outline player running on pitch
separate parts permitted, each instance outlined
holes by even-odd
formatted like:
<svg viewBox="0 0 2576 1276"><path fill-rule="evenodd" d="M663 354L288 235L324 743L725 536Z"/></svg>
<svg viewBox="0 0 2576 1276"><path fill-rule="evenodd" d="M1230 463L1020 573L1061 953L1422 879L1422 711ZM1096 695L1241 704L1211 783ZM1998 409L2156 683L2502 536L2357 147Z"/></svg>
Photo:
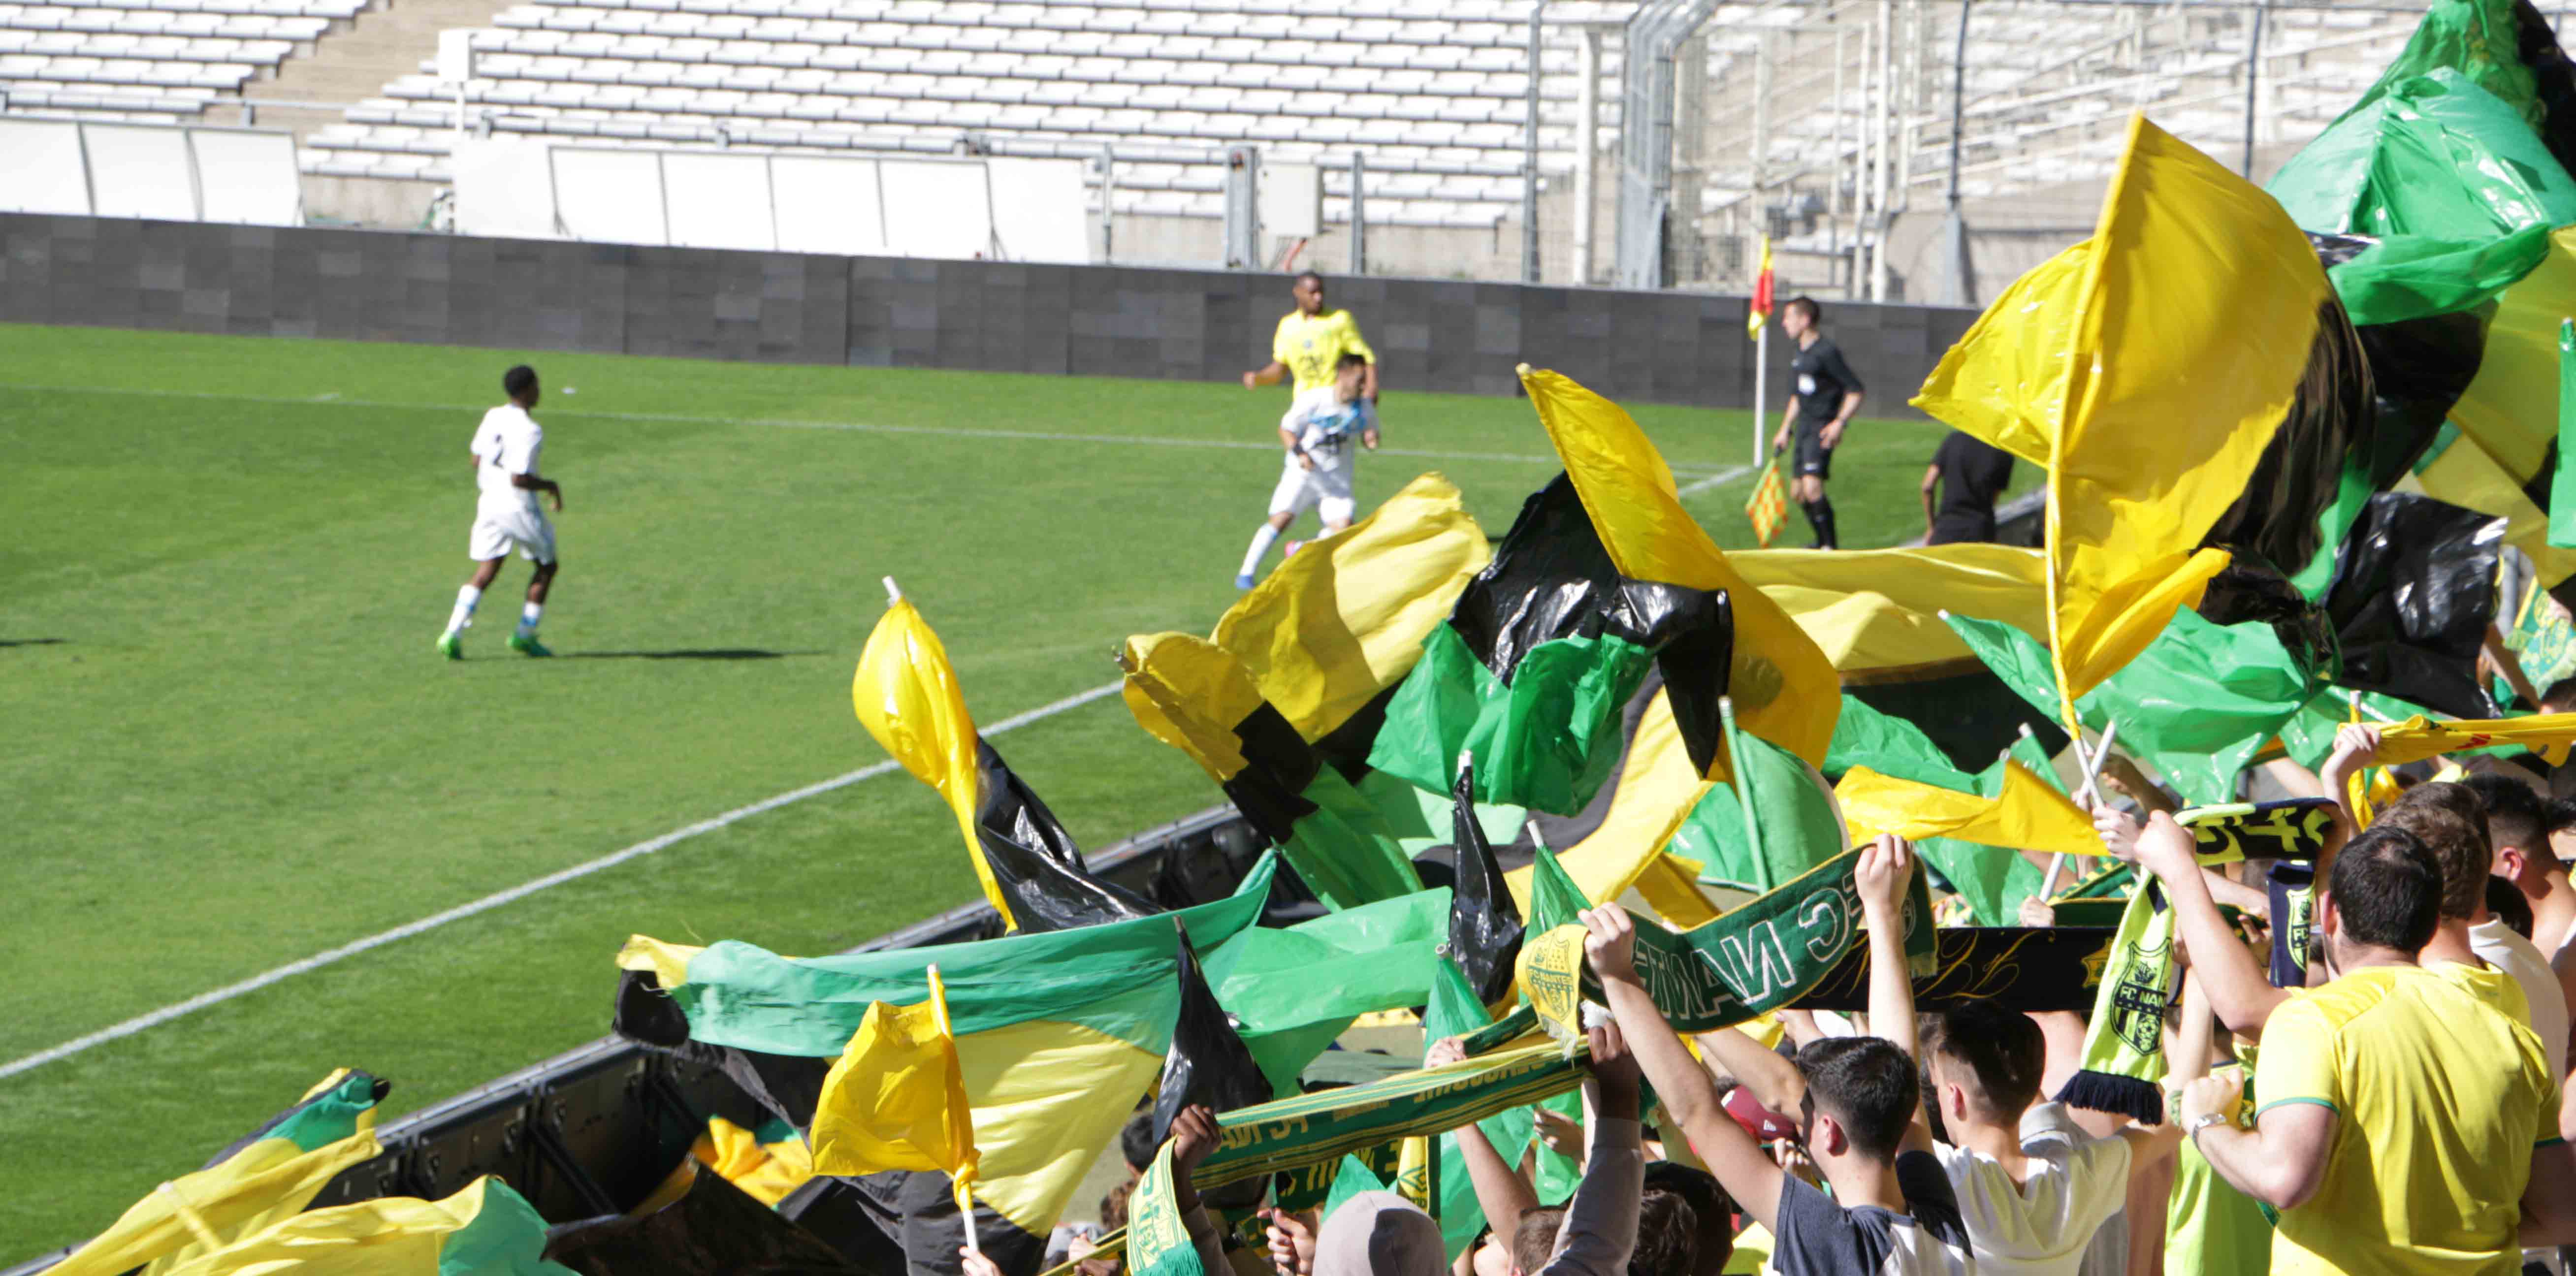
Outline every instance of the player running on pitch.
<svg viewBox="0 0 2576 1276"><path fill-rule="evenodd" d="M1294 398L1281 423L1283 436L1301 428L1304 416L1315 409L1336 413L1344 402L1359 402L1370 447L1375 448L1376 407L1379 393L1379 371L1376 359L1347 310L1325 310L1325 285L1321 276L1310 270L1297 276L1291 288L1297 309L1282 318L1274 335L1272 363L1242 375L1246 389L1273 384L1293 374ZM1262 558L1301 506L1282 507L1274 496L1273 516L1254 539L1236 581L1238 588L1250 588ZM1340 392L1339 381L1347 355L1362 361L1356 400ZM1334 524L1330 499L1317 497L1328 526L1347 525L1350 502L1345 469L1339 507L1343 512L1340 524ZM1284 478L1279 492L1289 491Z"/></svg>
<svg viewBox="0 0 2576 1276"><path fill-rule="evenodd" d="M1375 451L1379 440L1373 412L1361 397L1369 363L1359 352L1344 352L1328 389L1333 398L1322 402L1301 394L1278 430L1285 452L1282 475L1271 497L1269 518L1257 532L1235 584L1241 589L1252 588L1255 569L1275 538L1307 508L1316 508L1327 535L1349 527L1356 507L1353 496L1354 444ZM1298 542L1290 542L1289 552L1294 553Z"/></svg>
<svg viewBox="0 0 2576 1276"><path fill-rule="evenodd" d="M476 519L469 535L469 555L479 563L471 581L460 588L448 625L435 646L449 660L462 659L461 633L469 626L483 591L494 581L514 544L535 566L518 626L507 646L533 658L553 654L537 640L537 629L550 586L558 570L553 526L536 499L540 492L551 496L556 513L564 509L560 485L537 474L544 433L528 412L540 401L538 374L523 364L507 370L502 381L510 402L487 411L470 445L480 493Z"/></svg>

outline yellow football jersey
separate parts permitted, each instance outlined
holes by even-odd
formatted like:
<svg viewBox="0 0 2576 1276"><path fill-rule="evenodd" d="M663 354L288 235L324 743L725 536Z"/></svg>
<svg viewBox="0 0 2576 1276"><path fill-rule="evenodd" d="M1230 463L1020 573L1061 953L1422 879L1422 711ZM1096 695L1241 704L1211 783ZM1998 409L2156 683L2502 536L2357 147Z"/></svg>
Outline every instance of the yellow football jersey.
<svg viewBox="0 0 2576 1276"><path fill-rule="evenodd" d="M1294 311L1282 318L1274 336L1273 359L1292 371L1294 390L1300 393L1335 383L1338 363L1345 352L1353 352L1374 363L1375 355L1362 337L1354 319L1347 310L1329 310L1311 318Z"/></svg>
<svg viewBox="0 0 2576 1276"><path fill-rule="evenodd" d="M2510 976L2483 968L2441 967L2373 967L2349 973L2277 1008L2265 1026L2255 1080L2258 1111L2286 1104L2323 1105L2339 1117L2324 1180L2313 1198L2281 1215L2271 1250L2275 1276L2510 1276L2521 1268L2515 1227L2533 1145L2554 1140L2559 1088L2536 1038L2509 1014L2522 1000Z"/></svg>

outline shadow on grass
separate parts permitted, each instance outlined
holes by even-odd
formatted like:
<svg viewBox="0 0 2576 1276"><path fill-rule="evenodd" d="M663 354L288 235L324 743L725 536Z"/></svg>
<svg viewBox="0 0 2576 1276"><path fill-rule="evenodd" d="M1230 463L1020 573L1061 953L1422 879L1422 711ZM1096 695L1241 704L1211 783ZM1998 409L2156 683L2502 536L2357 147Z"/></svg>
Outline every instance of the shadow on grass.
<svg viewBox="0 0 2576 1276"><path fill-rule="evenodd" d="M706 648L651 651L566 652L558 654L557 659L709 660L714 661L768 660L822 656L830 653L818 651L802 651L784 652L752 648Z"/></svg>
<svg viewBox="0 0 2576 1276"><path fill-rule="evenodd" d="M0 648L6 648L28 646L63 645L68 641L60 638L42 638L40 639L0 639Z"/></svg>

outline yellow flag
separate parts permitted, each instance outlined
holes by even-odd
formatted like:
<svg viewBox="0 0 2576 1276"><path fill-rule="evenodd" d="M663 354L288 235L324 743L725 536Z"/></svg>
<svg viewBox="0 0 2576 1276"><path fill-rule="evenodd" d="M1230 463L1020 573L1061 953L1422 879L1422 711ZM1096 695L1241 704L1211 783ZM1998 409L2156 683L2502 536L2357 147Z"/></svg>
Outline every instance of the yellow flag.
<svg viewBox="0 0 2576 1276"><path fill-rule="evenodd" d="M1523 370L1522 382L1616 569L1630 579L1729 592L1735 633L1727 691L1734 701L1739 726L1809 761L1822 764L1840 709L1840 682L1828 658L1788 615L1745 580L1681 505L1669 467L1632 418L1619 407L1557 372ZM1727 763L1721 755L1709 778L1726 779Z"/></svg>
<svg viewBox="0 0 2576 1276"><path fill-rule="evenodd" d="M2381 725L2377 766L2392 767L2457 750L2514 744L2538 752L2553 765L2564 765L2576 740L2576 713L2535 715L2499 720L2432 721L2418 714L2401 723Z"/></svg>
<svg viewBox="0 0 2576 1276"><path fill-rule="evenodd" d="M952 807L983 890L1009 930L1019 928L1004 893L984 855L975 820L980 799L977 760L978 734L941 641L909 601L897 598L872 632L858 664L852 687L855 715L882 747L919 780L935 789Z"/></svg>
<svg viewBox="0 0 2576 1276"><path fill-rule="evenodd" d="M1698 862L1665 851L1655 857L1633 883L1636 890L1670 927L1678 931L1694 929L1720 915L1698 886L1698 876L1703 866Z"/></svg>
<svg viewBox="0 0 2576 1276"><path fill-rule="evenodd" d="M1908 838L1947 837L1994 847L2089 856L2102 855L2103 847L2089 819L2065 796L2015 762L2007 761L1999 795L1989 798L1885 776L1866 767L1853 767L1834 789L1855 844L1886 832Z"/></svg>
<svg viewBox="0 0 2576 1276"><path fill-rule="evenodd" d="M943 985L935 966L928 971L930 998L909 1008L872 1002L852 1039L823 1082L810 1132L817 1174L857 1175L889 1170L946 1171L956 1180L960 1210L972 1210L967 1193L979 1167L969 1100L947 1012Z"/></svg>
<svg viewBox="0 0 2576 1276"><path fill-rule="evenodd" d="M2055 662L2065 719L2075 721L2074 701L2140 653L2229 560L2223 551L2198 549L2201 538L2238 497L2295 397L2330 289L2306 238L2270 196L2139 117L2089 243L2040 268L2001 299L1942 361L1915 402L1955 427L2028 458L2046 439L2048 584Z"/></svg>
<svg viewBox="0 0 2576 1276"><path fill-rule="evenodd" d="M1780 607L1815 641L1847 684L1944 673L1982 669L1975 655L1939 617L1941 611L2011 624L2045 643L2049 637L2045 558L2040 550L1983 543L1966 543L1927 547L1817 553L1801 550L1739 552L1728 557L1745 579Z"/></svg>

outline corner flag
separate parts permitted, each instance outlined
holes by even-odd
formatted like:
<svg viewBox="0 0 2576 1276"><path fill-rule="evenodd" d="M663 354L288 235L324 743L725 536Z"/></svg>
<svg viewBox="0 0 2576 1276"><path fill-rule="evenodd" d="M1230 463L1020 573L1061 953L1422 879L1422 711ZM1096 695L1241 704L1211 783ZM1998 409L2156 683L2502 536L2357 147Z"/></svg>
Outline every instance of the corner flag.
<svg viewBox="0 0 2576 1276"><path fill-rule="evenodd" d="M1774 277L1770 239L1766 236L1762 240L1760 263L1748 309L1747 326L1748 339L1758 338L1774 306Z"/></svg>

